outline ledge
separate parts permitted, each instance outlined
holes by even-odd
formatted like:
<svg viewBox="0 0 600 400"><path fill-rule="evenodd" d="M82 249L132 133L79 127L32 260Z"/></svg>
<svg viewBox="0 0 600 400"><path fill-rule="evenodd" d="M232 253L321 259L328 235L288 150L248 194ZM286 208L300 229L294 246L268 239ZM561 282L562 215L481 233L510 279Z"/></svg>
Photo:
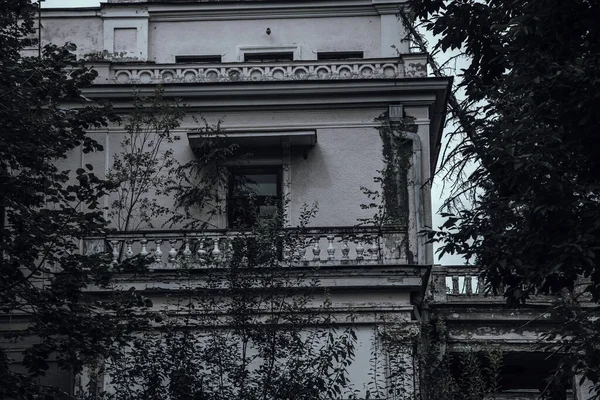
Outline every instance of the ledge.
<svg viewBox="0 0 600 400"><path fill-rule="evenodd" d="M149 85L179 83L218 83L241 82L286 81L366 80L377 79L422 78L427 77L427 54L407 54L400 58L318 61L303 61L268 63L230 63L160 64L136 63L107 64L108 59L88 62L97 70L99 75L94 83L99 84Z"/></svg>

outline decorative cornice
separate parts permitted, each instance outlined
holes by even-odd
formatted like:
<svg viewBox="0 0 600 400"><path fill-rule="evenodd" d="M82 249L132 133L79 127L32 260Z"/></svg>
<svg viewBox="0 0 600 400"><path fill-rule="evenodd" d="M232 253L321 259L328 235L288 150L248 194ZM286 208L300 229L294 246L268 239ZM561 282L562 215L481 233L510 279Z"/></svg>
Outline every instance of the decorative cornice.
<svg viewBox="0 0 600 400"><path fill-rule="evenodd" d="M446 92L449 88L449 78L422 78L420 79L397 79L330 81L284 81L217 83L167 84L163 85L167 97L181 98L192 110L228 112L235 111L298 110L318 110L348 108L385 108L392 103L401 103L407 106L431 106L435 108L444 101ZM126 110L131 108L131 101L134 91L141 95L153 95L156 85L94 85L84 90L84 96L93 99L106 99L111 101L116 109ZM74 102L66 106L79 107ZM432 119L439 119L436 113Z"/></svg>
<svg viewBox="0 0 600 400"><path fill-rule="evenodd" d="M99 82L117 84L135 84L139 85L152 84L183 83L215 83L249 81L300 81L388 79L409 78L421 78L427 76L426 55L418 54L404 55L400 61L396 58L392 59L346 60L326 62L322 61L303 61L284 63L241 63L197 64L175 64L153 65L144 64L112 65L108 72L108 76L99 75Z"/></svg>

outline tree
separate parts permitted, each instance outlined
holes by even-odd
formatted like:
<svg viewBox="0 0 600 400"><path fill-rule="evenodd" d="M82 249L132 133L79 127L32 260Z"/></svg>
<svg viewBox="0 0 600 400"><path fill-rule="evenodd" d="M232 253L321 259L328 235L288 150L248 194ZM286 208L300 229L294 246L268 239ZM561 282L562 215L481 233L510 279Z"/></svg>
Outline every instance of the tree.
<svg viewBox="0 0 600 400"><path fill-rule="evenodd" d="M559 331L550 334L550 338L562 338L556 351L571 355L564 359L569 373L579 373L597 383L600 355L598 340L599 325L595 308L580 309L577 302L583 298L597 304L600 299L600 262L598 256L600 241L600 174L599 151L597 146L600 118L596 112L600 103L600 46L597 20L600 10L597 2L585 0L563 2L555 0L493 1L412 0L411 5L416 18L421 19L426 29L439 36L438 47L442 49L461 49L467 56L468 67L463 71L462 87L467 98L455 116L460 117L460 125L453 138L460 138L457 147L450 152L443 165L447 174L466 177L458 181L447 203L446 223L431 237L443 243L442 253L457 253L480 266L489 292L504 294L510 304L521 304L535 294L560 294L563 302L557 309L567 318ZM464 193L470 194L471 204L461 206L456 200Z"/></svg>
<svg viewBox="0 0 600 400"><path fill-rule="evenodd" d="M185 114L185 106L178 101L165 99L163 89L159 86L151 97L145 98L134 92L133 103L134 111L125 118L124 125L126 133L120 143L121 151L114 155L113 163L107 174L107 178L115 187L109 209L108 217L112 222L115 229L122 232L137 230L142 226L153 228L156 220L169 213L169 208L159 203L158 198L167 194L170 188L178 187L178 183L169 178L170 173L178 167L177 161L173 156L173 150L169 145L180 139L177 135L172 135L172 130L178 127Z"/></svg>
<svg viewBox="0 0 600 400"><path fill-rule="evenodd" d="M108 299L94 302L84 301L83 292L87 285L103 274L108 264L104 257L83 257L79 245L83 236L104 233L105 221L97 200L110 188L92 173L91 164L73 171L62 171L57 165L71 150L82 149L84 153L101 150L101 146L86 136L86 130L105 126L116 119L109 107L94 105L81 95L81 89L91 84L97 73L78 64L72 52L75 48L73 44L44 46L38 58L22 56L25 49L37 44L33 38L36 5L27 0L1 0L0 5L0 159L0 254L0 310L11 332L0 346L0 397L15 399L51 398L67 395L62 389L39 384L39 377L44 375L51 361L71 372L78 372L86 360L107 352L114 339L127 330L112 315L118 315L130 305L137 305L139 298L129 293L118 306ZM23 362L24 370L16 371L8 350L13 346L24 347ZM115 314L101 312L109 306ZM65 108L66 101L74 106Z"/></svg>
<svg viewBox="0 0 600 400"><path fill-rule="evenodd" d="M291 267L295 259L282 260L282 248L289 254L305 240L298 230L281 231L279 221L271 220L267 225L256 226L250 231L230 236L218 245L225 250L219 256L207 251L200 270L189 268L182 256L177 262L180 270L170 280L172 287L162 307L155 307L156 314L153 328L139 331L127 345L123 346L111 357L105 359L103 371L111 388L105 392L97 392L95 398L133 400L156 398L177 400L192 399L222 400L234 398L246 400L293 399L336 399L349 392L347 369L354 359L355 334L350 321L336 321L331 305L316 296L323 293L312 269L303 271ZM211 240L204 245L211 250L214 244ZM279 212L278 220L284 217Z"/></svg>

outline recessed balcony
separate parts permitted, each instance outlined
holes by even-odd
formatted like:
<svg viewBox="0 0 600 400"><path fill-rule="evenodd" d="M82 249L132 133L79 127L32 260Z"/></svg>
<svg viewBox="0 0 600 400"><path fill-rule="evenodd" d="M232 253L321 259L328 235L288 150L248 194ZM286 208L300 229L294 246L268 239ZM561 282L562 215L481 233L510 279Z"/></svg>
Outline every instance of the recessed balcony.
<svg viewBox="0 0 600 400"><path fill-rule="evenodd" d="M407 54L397 58L342 60L267 62L208 63L164 64L111 64L107 67L95 66L99 73L99 82L114 84L157 84L180 83L202 83L284 81L353 80L370 79L387 79L420 78L427 77L427 54Z"/></svg>

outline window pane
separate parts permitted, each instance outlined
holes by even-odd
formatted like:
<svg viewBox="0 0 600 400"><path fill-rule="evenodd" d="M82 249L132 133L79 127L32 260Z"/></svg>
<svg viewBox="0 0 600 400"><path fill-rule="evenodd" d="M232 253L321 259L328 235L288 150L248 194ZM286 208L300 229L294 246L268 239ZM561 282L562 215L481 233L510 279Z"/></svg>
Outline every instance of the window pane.
<svg viewBox="0 0 600 400"><path fill-rule="evenodd" d="M229 227L234 228L249 228L258 223L273 221L281 205L281 174L279 168L267 167L252 167L248 168L235 168L231 170L230 195L228 202Z"/></svg>
<svg viewBox="0 0 600 400"><path fill-rule="evenodd" d="M221 63L221 55L189 55L187 56L175 56L176 63Z"/></svg>
<svg viewBox="0 0 600 400"><path fill-rule="evenodd" d="M278 187L277 183L278 178L277 174L241 174L235 176L233 195L236 196L278 196Z"/></svg>
<svg viewBox="0 0 600 400"><path fill-rule="evenodd" d="M317 60L334 60L355 59L363 59L364 57L362 51L342 51L338 52L317 52Z"/></svg>

